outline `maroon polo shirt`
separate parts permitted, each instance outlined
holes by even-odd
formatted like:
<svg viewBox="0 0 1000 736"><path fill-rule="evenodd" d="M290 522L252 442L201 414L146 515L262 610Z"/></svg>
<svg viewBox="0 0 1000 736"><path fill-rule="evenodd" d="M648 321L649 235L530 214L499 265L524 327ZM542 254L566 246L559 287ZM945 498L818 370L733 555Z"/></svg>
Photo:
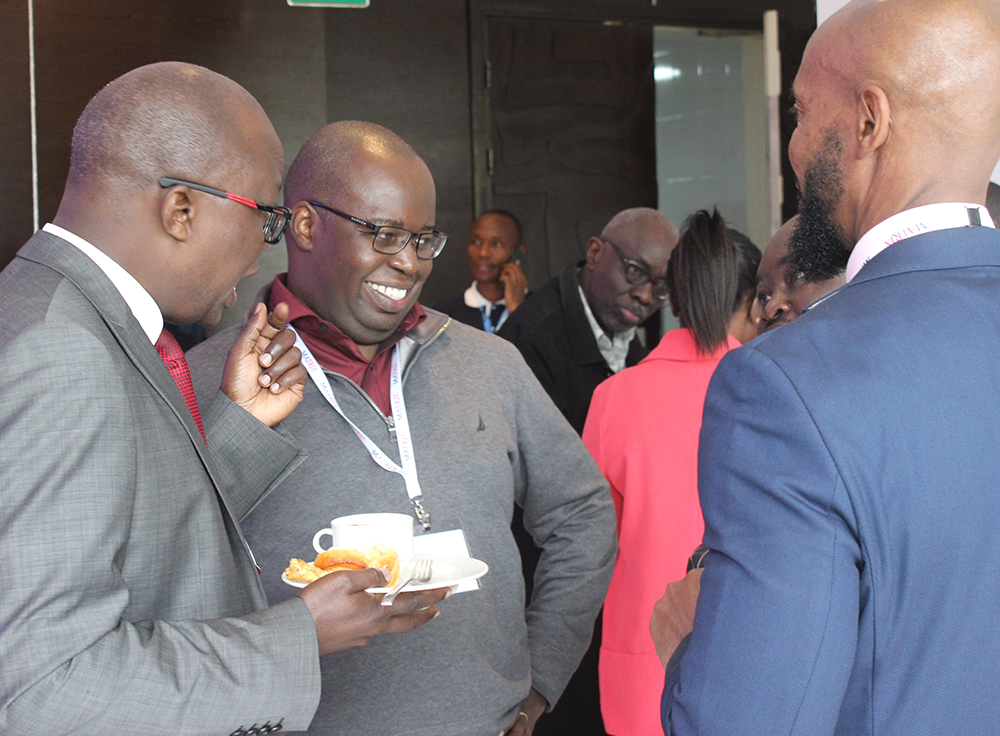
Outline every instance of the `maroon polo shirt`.
<svg viewBox="0 0 1000 736"><path fill-rule="evenodd" d="M298 332L321 366L326 370L345 376L363 389L386 416L391 414L390 392L391 350L406 334L425 319L426 315L419 303L415 303L393 334L379 345L375 356L370 363L361 354L356 344L336 326L320 317L289 290L286 284L286 274L279 274L273 282L270 298L269 309L273 310L276 304L283 302L289 306L289 322Z"/></svg>

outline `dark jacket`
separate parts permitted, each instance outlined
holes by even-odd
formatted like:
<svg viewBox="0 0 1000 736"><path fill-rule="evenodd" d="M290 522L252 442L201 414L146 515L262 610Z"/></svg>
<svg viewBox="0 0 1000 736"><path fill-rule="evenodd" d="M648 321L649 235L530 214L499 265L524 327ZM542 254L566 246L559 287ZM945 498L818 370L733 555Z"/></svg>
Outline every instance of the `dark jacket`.
<svg viewBox="0 0 1000 736"><path fill-rule="evenodd" d="M464 293L457 296L438 303L434 305L434 309L450 316L457 321L458 321L478 329L483 330L483 321L482 314L479 309L468 306L465 302Z"/></svg>
<svg viewBox="0 0 1000 736"><path fill-rule="evenodd" d="M551 280L530 296L509 318L497 334L514 343L550 397L576 431L582 434L592 395L597 385L613 374L598 347L579 294L577 277L582 262L568 265L559 276ZM630 344L625 366L633 366L649 353L636 338Z"/></svg>

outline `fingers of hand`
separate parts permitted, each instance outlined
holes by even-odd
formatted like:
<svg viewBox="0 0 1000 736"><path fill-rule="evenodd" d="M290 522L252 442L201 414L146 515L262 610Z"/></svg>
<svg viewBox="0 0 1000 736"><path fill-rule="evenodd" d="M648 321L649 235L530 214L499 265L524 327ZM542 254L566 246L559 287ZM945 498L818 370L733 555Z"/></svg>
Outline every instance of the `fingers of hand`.
<svg viewBox="0 0 1000 736"><path fill-rule="evenodd" d="M383 607L390 617L387 623L386 633L404 633L419 628L440 614L440 609L436 604L451 594L450 588L439 588L437 589L401 593L395 600L391 606Z"/></svg>
<svg viewBox="0 0 1000 736"><path fill-rule="evenodd" d="M506 733L506 736L525 736L531 733L529 724L530 724L529 716L522 710L517 715L514 722L510 727Z"/></svg>
<svg viewBox="0 0 1000 736"><path fill-rule="evenodd" d="M374 568L368 568L358 571L352 571L344 573L351 576L350 580L353 586L353 591L357 592L366 590L370 588L375 588L384 587L388 580L386 574L382 569Z"/></svg>
<svg viewBox="0 0 1000 736"><path fill-rule="evenodd" d="M689 572L683 580L671 583L667 587L663 597L656 602L650 622L650 631L657 652L664 667L682 639L692 631L694 621L702 569L697 569Z"/></svg>
<svg viewBox="0 0 1000 736"><path fill-rule="evenodd" d="M261 335L270 339L285 327L289 313L289 309L288 305L282 302L275 306L274 310L268 314L266 322L261 329Z"/></svg>
<svg viewBox="0 0 1000 736"><path fill-rule="evenodd" d="M384 586L385 578L378 569L331 573L299 591L299 597L308 605L316 626L320 653L324 654L366 644L373 637L378 635L409 632L425 624L438 615L439 609L433 603L445 597L448 589L441 589L402 594L394 605L386 608L380 605L381 596L367 592L368 588Z"/></svg>
<svg viewBox="0 0 1000 736"><path fill-rule="evenodd" d="M415 591L405 591L399 594L388 611L398 614L405 614L415 610L419 610L440 602L451 595L451 589L447 587Z"/></svg>
<svg viewBox="0 0 1000 736"><path fill-rule="evenodd" d="M277 393L296 384L305 384L307 373L301 362L301 353L298 348L292 347L275 356L274 361L259 374L258 381L259 385L270 389L272 393Z"/></svg>
<svg viewBox="0 0 1000 736"><path fill-rule="evenodd" d="M235 342L234 347L241 346L242 353L250 353L259 340L262 327L266 324L266 306L262 303L258 303L255 308L253 313L241 331L239 336Z"/></svg>
<svg viewBox="0 0 1000 736"><path fill-rule="evenodd" d="M289 329L283 329L267 338L262 332L255 345L260 354L258 360L261 366L268 367L283 354L292 349L296 339L295 333Z"/></svg>

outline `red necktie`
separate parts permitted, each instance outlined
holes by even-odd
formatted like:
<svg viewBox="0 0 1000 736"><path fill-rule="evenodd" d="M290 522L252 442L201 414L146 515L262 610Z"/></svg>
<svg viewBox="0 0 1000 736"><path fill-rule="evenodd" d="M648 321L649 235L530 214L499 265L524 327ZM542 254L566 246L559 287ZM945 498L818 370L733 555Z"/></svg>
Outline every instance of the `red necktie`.
<svg viewBox="0 0 1000 736"><path fill-rule="evenodd" d="M203 438L207 444L200 414L197 404L189 369L182 349L172 334L164 327L155 345L156 349L181 393L200 431Z"/></svg>

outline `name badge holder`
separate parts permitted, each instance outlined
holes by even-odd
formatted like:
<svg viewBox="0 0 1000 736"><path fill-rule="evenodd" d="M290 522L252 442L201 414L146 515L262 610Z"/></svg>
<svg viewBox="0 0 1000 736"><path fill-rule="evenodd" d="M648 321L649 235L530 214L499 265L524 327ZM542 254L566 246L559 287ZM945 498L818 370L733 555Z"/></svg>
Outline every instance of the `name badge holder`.
<svg viewBox="0 0 1000 736"><path fill-rule="evenodd" d="M402 476L415 516L425 532L431 530L431 516L423 505L423 498L418 479L410 429L408 422L402 388L399 344L393 350L390 374L390 402L396 433L396 438L402 464L397 464L390 458L361 430L346 416L336 399L328 379L315 357L295 329L289 326L296 335L295 345L302 352L302 362L309 376L326 400L348 424L376 463L384 469Z"/></svg>

